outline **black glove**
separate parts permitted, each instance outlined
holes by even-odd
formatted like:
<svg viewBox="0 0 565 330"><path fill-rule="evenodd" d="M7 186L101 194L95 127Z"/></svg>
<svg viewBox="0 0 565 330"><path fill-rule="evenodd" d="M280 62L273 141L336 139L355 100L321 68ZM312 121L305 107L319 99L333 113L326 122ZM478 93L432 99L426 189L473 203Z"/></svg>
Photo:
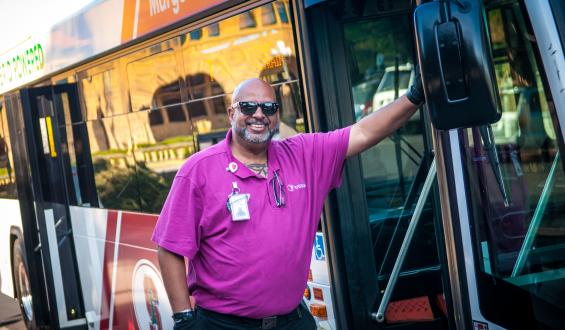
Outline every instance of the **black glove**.
<svg viewBox="0 0 565 330"><path fill-rule="evenodd" d="M406 95L410 102L418 106L420 106L426 102L425 97L423 89L423 85L420 71L418 65L416 65L415 70L415 78L413 84L409 88Z"/></svg>

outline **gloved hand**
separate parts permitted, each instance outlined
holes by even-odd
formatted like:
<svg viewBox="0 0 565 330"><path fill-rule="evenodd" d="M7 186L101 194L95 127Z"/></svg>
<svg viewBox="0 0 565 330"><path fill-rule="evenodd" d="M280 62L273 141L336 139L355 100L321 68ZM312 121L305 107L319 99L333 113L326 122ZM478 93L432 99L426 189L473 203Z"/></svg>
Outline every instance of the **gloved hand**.
<svg viewBox="0 0 565 330"><path fill-rule="evenodd" d="M418 106L420 106L426 102L425 97L423 89L423 85L420 71L418 65L416 65L415 70L415 78L413 83L408 89L406 95L410 102Z"/></svg>

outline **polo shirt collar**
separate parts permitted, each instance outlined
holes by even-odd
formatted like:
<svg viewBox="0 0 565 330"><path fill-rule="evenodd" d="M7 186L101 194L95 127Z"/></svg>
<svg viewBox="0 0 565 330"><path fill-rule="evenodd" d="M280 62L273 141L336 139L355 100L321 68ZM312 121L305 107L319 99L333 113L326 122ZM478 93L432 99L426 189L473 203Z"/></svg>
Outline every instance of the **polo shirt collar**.
<svg viewBox="0 0 565 330"><path fill-rule="evenodd" d="M261 179L265 179L265 178L255 173L249 169L246 165L242 163L234 157L230 147L230 145L232 138L232 129L229 129L226 135L224 142L224 146L228 161L226 165L226 171L230 162L235 162L237 165L237 169L233 174L242 179L250 177L256 177ZM276 169L280 172L280 166L278 161L277 152L277 144L270 140L267 151L267 160L268 172L267 179L270 181L273 177L273 173Z"/></svg>

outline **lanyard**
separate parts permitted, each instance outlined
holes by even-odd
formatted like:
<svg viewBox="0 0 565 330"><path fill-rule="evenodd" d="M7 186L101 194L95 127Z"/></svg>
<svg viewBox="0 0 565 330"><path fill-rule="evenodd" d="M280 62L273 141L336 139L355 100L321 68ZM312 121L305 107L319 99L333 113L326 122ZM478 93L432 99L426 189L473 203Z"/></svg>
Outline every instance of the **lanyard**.
<svg viewBox="0 0 565 330"><path fill-rule="evenodd" d="M284 183L280 176L279 169L273 171L273 177L270 182L275 203L278 208L285 207L286 204L285 199L286 196L284 188ZM229 198L239 193L240 191L239 187L237 186L237 182L233 181L232 184L232 190L228 197L227 207L231 212L229 202ZM231 172L235 177L235 173L238 169L238 165L234 162L230 162L227 167L225 171Z"/></svg>

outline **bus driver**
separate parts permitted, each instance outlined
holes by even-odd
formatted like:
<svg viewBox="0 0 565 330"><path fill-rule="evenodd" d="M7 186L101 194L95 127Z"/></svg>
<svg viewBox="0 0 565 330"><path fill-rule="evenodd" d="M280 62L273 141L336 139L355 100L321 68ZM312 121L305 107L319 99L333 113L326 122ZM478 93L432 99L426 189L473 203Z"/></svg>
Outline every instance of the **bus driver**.
<svg viewBox="0 0 565 330"><path fill-rule="evenodd" d="M227 110L232 127L223 141L191 156L177 173L151 239L158 245L158 256L164 283L174 313L175 329L195 328L200 329L316 329L315 320L301 303L306 284L313 243L324 201L329 192L340 184L343 165L346 158L362 152L390 135L407 121L424 101L420 74L406 94L351 126L326 133L300 134L281 141L271 140L279 125L279 108L273 89L268 83L256 78L243 81L233 92L233 103ZM189 298L189 289L198 305L194 313ZM190 267L187 275L184 256L188 259Z"/></svg>

